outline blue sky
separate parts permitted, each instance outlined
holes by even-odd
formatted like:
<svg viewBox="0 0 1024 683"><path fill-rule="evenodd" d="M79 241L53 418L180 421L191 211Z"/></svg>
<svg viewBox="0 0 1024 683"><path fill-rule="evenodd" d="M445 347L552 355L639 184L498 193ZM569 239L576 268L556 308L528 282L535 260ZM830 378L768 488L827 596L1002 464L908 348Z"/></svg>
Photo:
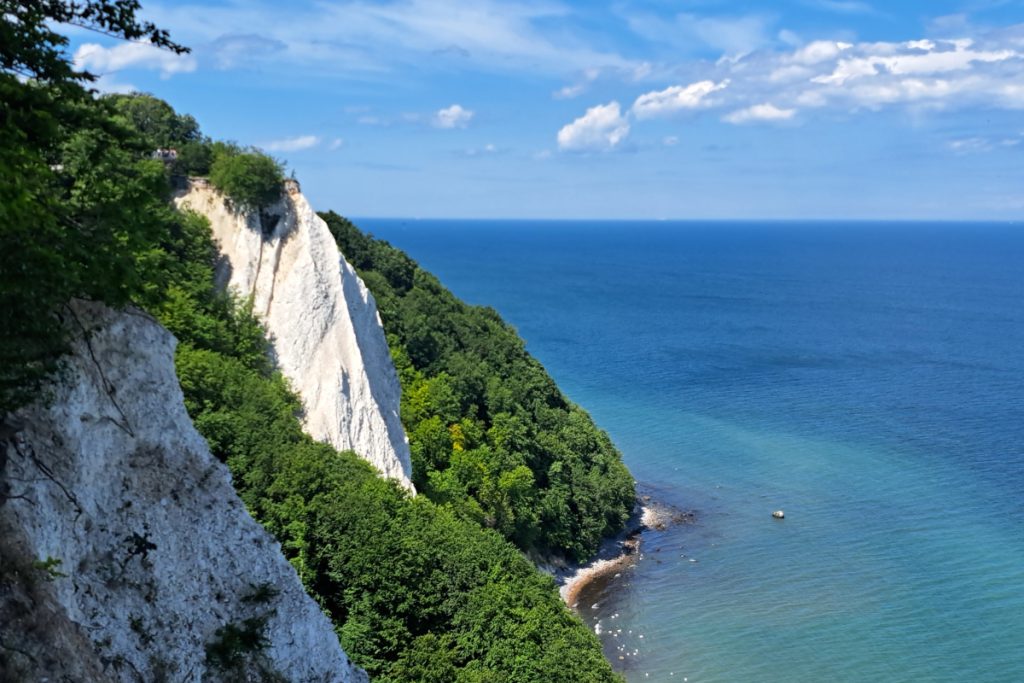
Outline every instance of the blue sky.
<svg viewBox="0 0 1024 683"><path fill-rule="evenodd" d="M144 14L194 51L184 57L83 32L73 33L70 48L80 66L102 75L100 89L148 91L197 117L207 134L261 147L288 162L316 207L355 216L558 218L789 218L1024 219L1024 0L796 0L769 2L713 0L627 0L606 3L546 0L453 2L445 0L270 2L144 2Z"/></svg>

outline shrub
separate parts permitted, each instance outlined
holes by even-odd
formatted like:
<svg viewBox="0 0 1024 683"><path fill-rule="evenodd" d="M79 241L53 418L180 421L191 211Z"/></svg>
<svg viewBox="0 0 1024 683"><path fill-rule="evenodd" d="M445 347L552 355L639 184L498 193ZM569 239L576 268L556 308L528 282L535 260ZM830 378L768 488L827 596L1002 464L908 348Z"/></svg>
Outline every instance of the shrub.
<svg viewBox="0 0 1024 683"><path fill-rule="evenodd" d="M232 145L216 145L214 149L209 178L211 183L227 195L239 208L258 209L267 206L280 198L283 180L283 172L280 162L254 149L244 151Z"/></svg>

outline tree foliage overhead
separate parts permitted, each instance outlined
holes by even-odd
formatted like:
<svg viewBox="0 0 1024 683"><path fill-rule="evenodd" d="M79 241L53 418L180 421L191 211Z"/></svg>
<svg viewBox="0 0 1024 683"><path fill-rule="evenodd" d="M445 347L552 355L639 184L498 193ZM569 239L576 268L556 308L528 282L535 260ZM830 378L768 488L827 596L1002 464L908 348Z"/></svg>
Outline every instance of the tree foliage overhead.
<svg viewBox="0 0 1024 683"><path fill-rule="evenodd" d="M435 501L446 504L460 516L497 530L524 550L546 555L563 555L580 561L593 555L603 537L620 529L635 504L633 480L606 434L596 427L589 416L566 398L540 364L526 352L523 340L492 309L464 304L400 250L360 232L352 223L334 213L322 214L346 258L355 266L376 298L402 384L402 418L411 442L415 486Z"/></svg>
<svg viewBox="0 0 1024 683"><path fill-rule="evenodd" d="M0 415L37 396L43 377L54 371L66 347L66 328L61 319L61 307L72 297L98 298L120 306L141 293L152 269L152 245L175 219L166 202L167 185L162 164L149 160L144 141L135 130L112 117L109 102L96 100L80 85L89 75L74 71L64 51L67 40L52 28L53 22L71 23L128 39L147 37L160 46L179 51L184 49L169 41L165 33L137 19L138 3L125 1L89 2L8 2L0 2L0 328Z"/></svg>
<svg viewBox="0 0 1024 683"><path fill-rule="evenodd" d="M194 142L199 142L203 140L198 123L191 115L177 114L169 104L151 95L139 93L129 95L115 94L107 96L115 111L146 140L148 146L152 148L171 148Z"/></svg>
<svg viewBox="0 0 1024 683"><path fill-rule="evenodd" d="M134 93L130 95L114 94L105 97L112 105L120 120L137 131L150 151L161 149L174 149L177 155L168 168L172 174L182 176L204 176L209 174L215 148L215 144L201 133L198 123L191 115L178 114L164 101L147 94Z"/></svg>
<svg viewBox="0 0 1024 683"><path fill-rule="evenodd" d="M187 48L172 41L167 32L137 16L141 8L138 0L0 0L0 70L52 84L60 84L70 81L93 80L93 75L75 70L64 54L67 38L54 30L53 24L68 24L125 40L144 40L153 45L179 54L189 52Z"/></svg>

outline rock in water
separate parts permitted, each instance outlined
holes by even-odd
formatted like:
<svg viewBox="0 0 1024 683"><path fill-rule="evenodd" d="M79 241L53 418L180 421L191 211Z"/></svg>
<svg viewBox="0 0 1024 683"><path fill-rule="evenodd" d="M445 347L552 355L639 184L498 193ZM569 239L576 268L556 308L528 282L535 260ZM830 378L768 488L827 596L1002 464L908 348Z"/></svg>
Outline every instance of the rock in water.
<svg viewBox="0 0 1024 683"><path fill-rule="evenodd" d="M778 519L784 519L785 515L783 510L777 510L772 513L773 518Z"/></svg>
<svg viewBox="0 0 1024 683"><path fill-rule="evenodd" d="M77 337L49 405L33 405L14 413L13 429L0 443L0 680L72 680L80 683L155 681L199 682L230 679L344 683L366 682L366 674L349 663L331 624L303 587L275 540L251 518L233 488L226 467L214 458L187 415L174 366L174 337L144 313L137 311L114 312L100 305L74 303L74 317L88 333ZM265 645L240 652L239 670L229 674L207 659L207 648L216 646L232 628L263 636Z"/></svg>
<svg viewBox="0 0 1024 683"><path fill-rule="evenodd" d="M340 252L326 224L316 214L293 182L277 204L258 211L236 211L224 196L204 182L194 182L175 201L180 208L193 210L207 218L225 261L218 273L220 283L253 300L254 311L266 326L272 342L276 362L302 400L305 409L304 428L314 438L342 450L351 450L412 492L410 449L400 418L401 390L373 296Z"/></svg>

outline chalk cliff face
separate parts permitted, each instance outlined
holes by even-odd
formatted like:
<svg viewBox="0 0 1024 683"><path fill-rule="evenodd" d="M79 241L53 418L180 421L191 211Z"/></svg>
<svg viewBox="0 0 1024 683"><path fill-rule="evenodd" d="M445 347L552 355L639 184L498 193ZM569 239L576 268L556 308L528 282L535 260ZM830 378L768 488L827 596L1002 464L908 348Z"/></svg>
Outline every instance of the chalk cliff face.
<svg viewBox="0 0 1024 683"><path fill-rule="evenodd" d="M255 680L363 682L367 676L348 661L327 618L307 595L277 544L249 515L232 487L227 469L213 457L187 415L174 369L174 337L141 311L114 312L99 305L75 303L68 316L74 329L86 330L75 342L62 377L53 384L50 406L36 405L19 411L0 428L0 680L103 681L172 681Z"/></svg>
<svg viewBox="0 0 1024 683"><path fill-rule="evenodd" d="M278 366L301 398L305 407L304 425L308 434L341 450L352 450L412 492L409 445L399 417L400 389L374 299L351 265L342 257L325 223L317 216L294 182L289 183L281 201L261 212L236 211L222 194L198 180L175 199L178 208L194 210L208 219L225 260L218 272L222 284L253 300L254 311L268 327Z"/></svg>

